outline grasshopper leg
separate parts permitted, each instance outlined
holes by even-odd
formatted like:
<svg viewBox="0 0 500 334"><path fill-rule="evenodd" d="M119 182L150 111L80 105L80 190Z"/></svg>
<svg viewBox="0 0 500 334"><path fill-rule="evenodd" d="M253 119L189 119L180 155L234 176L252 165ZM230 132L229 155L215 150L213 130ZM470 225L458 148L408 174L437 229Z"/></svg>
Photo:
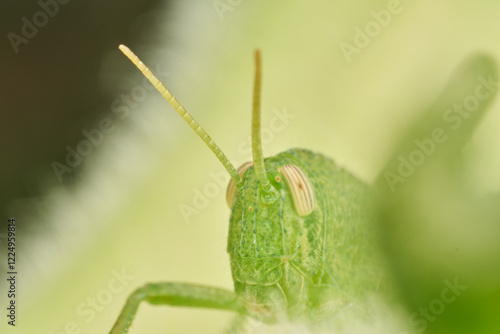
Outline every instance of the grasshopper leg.
<svg viewBox="0 0 500 334"><path fill-rule="evenodd" d="M142 301L146 301L152 304L191 307L208 308L234 311L242 314L243 309L233 292L218 288L179 283L154 283L144 285L133 292L129 297L119 316L109 334L125 334L127 333L139 306Z"/></svg>

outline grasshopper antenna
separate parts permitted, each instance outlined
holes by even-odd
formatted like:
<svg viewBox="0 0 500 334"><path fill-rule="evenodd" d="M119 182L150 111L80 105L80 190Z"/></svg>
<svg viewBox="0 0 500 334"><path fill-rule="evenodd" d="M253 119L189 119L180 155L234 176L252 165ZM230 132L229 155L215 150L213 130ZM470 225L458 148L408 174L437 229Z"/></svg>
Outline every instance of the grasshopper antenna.
<svg viewBox="0 0 500 334"><path fill-rule="evenodd" d="M266 170L264 162L261 139L261 107L260 103L261 97L261 83L262 79L261 68L261 57L260 50L255 50L255 76L253 96L252 123L252 128L251 132L252 138L252 154L254 165L256 175L260 182L260 186L263 193L263 200L269 204L273 202L278 198L278 194L276 190L272 185L267 177Z"/></svg>
<svg viewBox="0 0 500 334"><path fill-rule="evenodd" d="M238 188L239 188L243 185L243 181L232 164L229 161L225 155L208 134L178 101L173 95L159 80L151 71L129 48L124 45L120 45L119 48L132 62L153 85L183 119L212 151L228 172Z"/></svg>

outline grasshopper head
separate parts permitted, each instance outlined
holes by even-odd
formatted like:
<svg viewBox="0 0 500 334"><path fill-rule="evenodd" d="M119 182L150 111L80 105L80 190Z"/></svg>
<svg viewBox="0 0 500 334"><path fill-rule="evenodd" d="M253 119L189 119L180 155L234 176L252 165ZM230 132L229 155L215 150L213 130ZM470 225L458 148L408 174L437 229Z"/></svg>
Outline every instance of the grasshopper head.
<svg viewBox="0 0 500 334"><path fill-rule="evenodd" d="M227 198L231 213L228 242L228 251L231 257L231 266L236 292L250 314L263 322L273 322L285 317L290 318L305 306L304 276L292 267L306 262L311 248L308 239L307 226L321 220L321 210L317 205L312 184L309 177L303 170L307 170L306 166L302 165L295 154L311 154L310 152L296 149L284 152L274 157L265 159L266 175L270 184L278 195L277 199L271 202L266 198L259 178L252 162L244 164L238 169L244 184L238 188L232 180L228 185Z"/></svg>

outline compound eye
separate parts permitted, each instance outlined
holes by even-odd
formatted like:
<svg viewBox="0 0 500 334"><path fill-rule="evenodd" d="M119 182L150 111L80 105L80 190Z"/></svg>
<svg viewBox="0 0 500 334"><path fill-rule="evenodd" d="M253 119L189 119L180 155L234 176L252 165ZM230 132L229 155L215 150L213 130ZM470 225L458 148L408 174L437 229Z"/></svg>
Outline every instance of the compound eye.
<svg viewBox="0 0 500 334"><path fill-rule="evenodd" d="M316 205L314 189L311 182L305 173L297 166L290 164L282 167L280 170L285 178L290 190L295 208L300 216L307 216L312 213Z"/></svg>
<svg viewBox="0 0 500 334"><path fill-rule="evenodd" d="M233 179L231 179L228 186L226 196L227 203L230 209L232 208L237 189ZM237 170L237 171L241 178L245 172L249 167L253 165L253 161L249 161L240 166Z"/></svg>

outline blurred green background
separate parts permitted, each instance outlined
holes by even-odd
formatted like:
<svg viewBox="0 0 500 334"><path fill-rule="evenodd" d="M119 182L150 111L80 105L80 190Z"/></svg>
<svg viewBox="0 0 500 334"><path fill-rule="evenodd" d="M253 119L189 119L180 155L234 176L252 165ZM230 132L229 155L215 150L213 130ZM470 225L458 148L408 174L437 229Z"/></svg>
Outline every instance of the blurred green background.
<svg viewBox="0 0 500 334"><path fill-rule="evenodd" d="M1 151L1 220L16 216L18 227L18 323L14 329L2 320L0 332L13 333L107 333L129 293L145 282L178 281L213 285L233 289L225 246L229 216L225 198L227 176L217 160L117 49L120 43L127 44L152 69L217 142L235 166L249 160L250 114L254 48L263 50L263 126L268 128L263 152L267 157L292 147L310 148L330 157L367 183L373 183L418 118L431 108L458 67L469 55L482 52L500 61L499 20L500 3L496 1L306 1L105 1L69 2L47 10L54 15L37 16L51 1L0 4L0 24L4 36L0 51ZM424 326L411 324L408 317L440 298L447 281L457 280L468 287L434 319L426 321L425 333L496 333L500 328L498 318L500 290L499 210L500 168L500 111L495 101L481 120L461 154L459 175L442 178L450 170L430 165L398 193L387 194L379 219L381 239L406 311L392 324L368 331L384 333L418 332ZM131 333L220 333L232 316L223 312L142 306ZM68 149L90 152L65 173L54 171L54 162L67 166ZM30 39L23 36L23 25L36 19L40 26ZM377 16L381 20L371 37L359 37L359 30L377 26ZM1 269L5 272L5 240L0 235ZM5 280L0 283L0 305L7 305ZM346 56L346 44L358 47L354 53ZM121 282L114 279L121 271L127 274ZM94 145L85 144L94 133Z"/></svg>

